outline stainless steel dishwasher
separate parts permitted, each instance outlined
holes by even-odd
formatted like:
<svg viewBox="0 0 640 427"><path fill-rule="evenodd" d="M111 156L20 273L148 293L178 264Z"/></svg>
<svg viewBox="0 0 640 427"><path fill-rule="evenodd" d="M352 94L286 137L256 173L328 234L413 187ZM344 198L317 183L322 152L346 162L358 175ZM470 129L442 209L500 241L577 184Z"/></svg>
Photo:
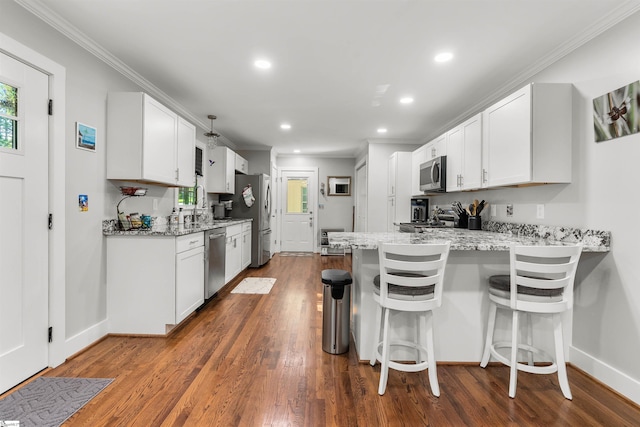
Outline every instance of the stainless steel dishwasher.
<svg viewBox="0 0 640 427"><path fill-rule="evenodd" d="M218 228L205 231L205 300L212 297L225 285L225 252L226 228Z"/></svg>

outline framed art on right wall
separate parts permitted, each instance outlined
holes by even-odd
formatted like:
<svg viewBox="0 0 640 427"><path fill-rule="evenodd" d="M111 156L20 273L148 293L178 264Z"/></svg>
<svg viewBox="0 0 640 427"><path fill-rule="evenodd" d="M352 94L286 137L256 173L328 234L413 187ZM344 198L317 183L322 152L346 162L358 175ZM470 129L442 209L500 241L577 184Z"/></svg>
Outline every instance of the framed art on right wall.
<svg viewBox="0 0 640 427"><path fill-rule="evenodd" d="M593 100L594 132L595 142L603 142L616 138L637 133L640 127L640 81L637 81L601 96Z"/></svg>

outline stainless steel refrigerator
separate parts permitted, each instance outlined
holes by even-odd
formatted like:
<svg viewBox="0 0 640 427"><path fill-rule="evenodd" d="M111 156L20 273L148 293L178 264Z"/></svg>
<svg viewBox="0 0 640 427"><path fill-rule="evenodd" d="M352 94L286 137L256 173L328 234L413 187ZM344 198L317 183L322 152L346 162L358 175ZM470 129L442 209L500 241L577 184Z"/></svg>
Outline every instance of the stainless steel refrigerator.
<svg viewBox="0 0 640 427"><path fill-rule="evenodd" d="M232 207L229 216L233 218L249 218L253 219L252 223L251 256L251 262L250 267L259 267L269 261L271 257L271 251L270 247L271 239L271 230L270 226L271 210L271 180L268 174L259 174L257 175L236 175L235 190L235 195L231 196L220 196L221 200L233 200ZM250 188L252 196L255 199L249 207L249 198L245 196L247 188Z"/></svg>

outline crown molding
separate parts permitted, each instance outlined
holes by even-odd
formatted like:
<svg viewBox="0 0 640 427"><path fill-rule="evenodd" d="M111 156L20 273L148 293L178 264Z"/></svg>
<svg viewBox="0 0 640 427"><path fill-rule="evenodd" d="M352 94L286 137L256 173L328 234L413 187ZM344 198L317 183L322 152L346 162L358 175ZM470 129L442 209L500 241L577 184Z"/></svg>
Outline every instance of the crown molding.
<svg viewBox="0 0 640 427"><path fill-rule="evenodd" d="M557 47L530 67L507 81L489 97L465 110L455 118L450 121L431 134L425 139L429 141L456 126L484 109L488 106L498 101L527 83L534 76L611 28L636 12L640 11L640 2L636 0L625 0L619 2L616 7L611 8L610 12L602 16L600 20Z"/></svg>
<svg viewBox="0 0 640 427"><path fill-rule="evenodd" d="M208 131L210 124L196 116L175 100L103 47L44 4L39 0L13 0L18 4L53 28L127 78L140 87L144 91L195 125ZM233 143L222 135L220 139L226 146L235 147Z"/></svg>

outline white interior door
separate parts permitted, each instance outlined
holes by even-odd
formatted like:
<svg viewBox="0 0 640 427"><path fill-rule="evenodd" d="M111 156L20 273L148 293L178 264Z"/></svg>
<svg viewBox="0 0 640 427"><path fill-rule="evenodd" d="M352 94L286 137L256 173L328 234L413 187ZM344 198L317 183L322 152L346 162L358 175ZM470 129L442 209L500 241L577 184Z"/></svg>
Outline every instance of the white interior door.
<svg viewBox="0 0 640 427"><path fill-rule="evenodd" d="M0 394L48 366L48 232L47 223L48 201L48 76L10 57L0 53L0 198L2 205L0 212Z"/></svg>
<svg viewBox="0 0 640 427"><path fill-rule="evenodd" d="M290 251L297 252L314 252L314 239L316 226L314 221L315 213L316 176L317 172L310 170L282 170L281 201L282 222L281 233L281 250L286 252Z"/></svg>
<svg viewBox="0 0 640 427"><path fill-rule="evenodd" d="M271 227L272 231L271 236L271 257L275 253L280 252L278 244L279 227L279 223L277 215L278 210L279 209L275 208L271 210ZM276 166L273 166L271 175L272 203L274 207L279 206L279 186L277 185L278 175L278 170Z"/></svg>

